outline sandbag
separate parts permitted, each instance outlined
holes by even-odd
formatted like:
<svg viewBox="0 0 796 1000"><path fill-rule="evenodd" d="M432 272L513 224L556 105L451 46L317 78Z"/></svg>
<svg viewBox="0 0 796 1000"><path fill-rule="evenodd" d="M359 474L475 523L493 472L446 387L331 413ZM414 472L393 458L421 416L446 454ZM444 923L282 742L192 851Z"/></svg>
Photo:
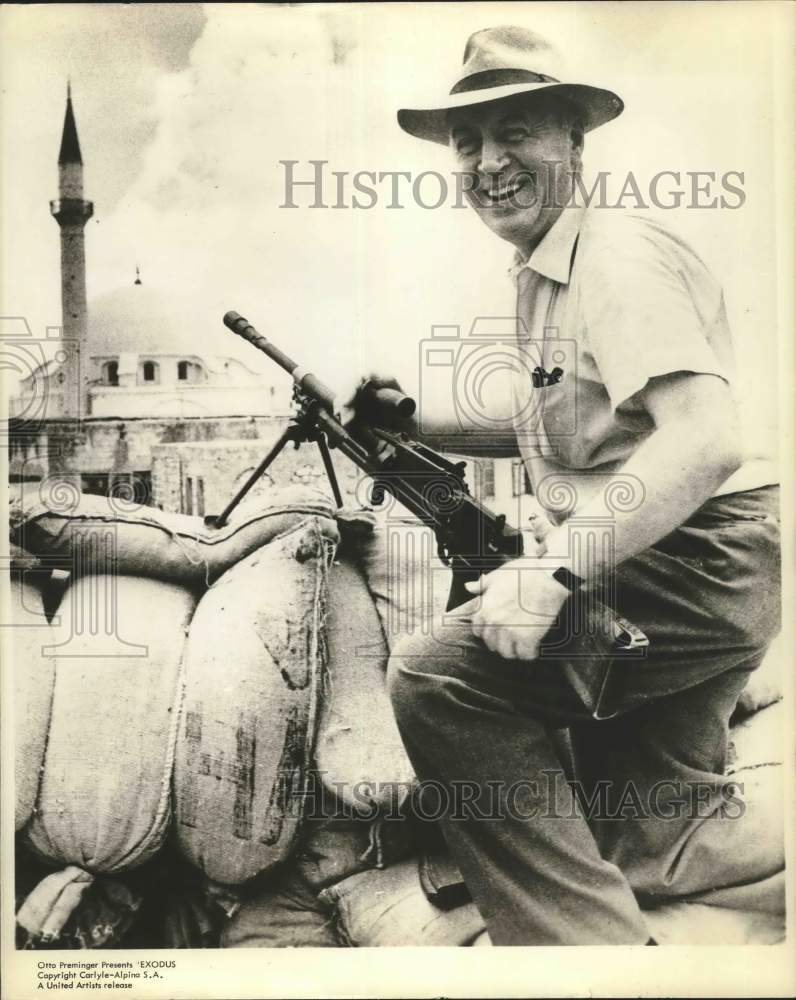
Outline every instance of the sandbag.
<svg viewBox="0 0 796 1000"><path fill-rule="evenodd" d="M736 712L739 717L745 717L783 699L784 667L786 656L783 638L781 634L776 637L766 653L761 665L750 675L748 682L739 699Z"/></svg>
<svg viewBox="0 0 796 1000"><path fill-rule="evenodd" d="M210 878L223 884L239 884L278 864L290 854L298 835L317 725L323 650L322 633L330 539L329 523L324 519L310 518L229 569L202 597L190 627L185 669L185 708L179 732L174 779L176 837L181 852Z"/></svg>
<svg viewBox="0 0 796 1000"><path fill-rule="evenodd" d="M354 875L326 889L319 894L318 900L328 908L333 918L338 935L345 944L352 947L404 946L469 946L485 929L485 924L474 903L470 902L452 909L438 909L428 901L420 884L416 859L410 859L381 870L373 870Z"/></svg>
<svg viewBox="0 0 796 1000"><path fill-rule="evenodd" d="M420 631L445 641L443 613L449 596L451 574L437 556L437 544L432 530L418 522L410 515L398 516L398 506L394 504L387 511L370 512L371 530L364 530L360 519L355 521L355 527L348 526L338 514L338 522L342 534L355 532L356 543L346 547L354 553L356 563L363 573L380 619L385 640L390 653L404 634Z"/></svg>
<svg viewBox="0 0 796 1000"><path fill-rule="evenodd" d="M206 586L247 555L310 516L331 518L333 509L329 500L324 494L304 486L293 486L270 492L266 506L248 504L234 512L230 523L219 529L208 528L199 517L164 512L120 499L77 494L58 504L49 499L40 499L17 512L13 540L33 554L70 558L75 573L110 571L107 564L111 558L116 572L131 575L143 575L191 586Z"/></svg>
<svg viewBox="0 0 796 1000"><path fill-rule="evenodd" d="M721 909L698 903L676 902L644 914L650 934L659 945L768 945L785 941L784 917L778 915L750 913L741 910Z"/></svg>
<svg viewBox="0 0 796 1000"><path fill-rule="evenodd" d="M18 573L27 572L29 575L28 579L34 579L42 573L42 564L39 557L27 551L20 546L10 541L9 544L9 552L8 556L12 573Z"/></svg>
<svg viewBox="0 0 796 1000"><path fill-rule="evenodd" d="M77 865L93 873L112 872L140 865L163 845L170 818L169 788L179 712L180 673L187 626L196 603L192 594L178 585L139 577L115 576L86 576L71 583L58 612L55 683L49 733L35 815L25 831L25 839L35 853L53 863Z"/></svg>
<svg viewBox="0 0 796 1000"><path fill-rule="evenodd" d="M733 726L730 731L730 763L727 769L728 774L735 774L741 771L752 770L764 765L781 765L784 759L785 704L781 701L770 705Z"/></svg>
<svg viewBox="0 0 796 1000"><path fill-rule="evenodd" d="M316 775L311 793L307 798L306 809L299 842L289 862L315 893L344 878L372 867L382 868L411 856L414 846L409 820L403 816L379 815L372 819L364 817L349 808L344 802L329 794Z"/></svg>
<svg viewBox="0 0 796 1000"><path fill-rule="evenodd" d="M17 927L22 933L22 947L37 948L57 943L59 949L92 949L124 946L124 937L134 922L143 902L142 895L122 882L109 877L97 878L78 866L68 866L62 870L45 876L23 902L16 914Z"/></svg>
<svg viewBox="0 0 796 1000"><path fill-rule="evenodd" d="M51 648L54 642L53 631L45 616L41 593L38 587L28 582L27 574L13 572L10 577L10 624L4 629L5 649L9 655L8 662L13 673L13 707L15 798L15 829L20 830L31 817L36 801L50 722L55 678L55 663Z"/></svg>
<svg viewBox="0 0 796 1000"><path fill-rule="evenodd" d="M727 773L738 786L738 797L743 803L743 815L738 821L741 836L736 838L738 844L729 845L743 862L743 878L737 881L748 883L762 880L783 869L785 864L785 805L786 797L784 757L785 704L781 700L754 714L731 729L731 754ZM784 889L781 900L781 911L784 916Z"/></svg>
<svg viewBox="0 0 796 1000"><path fill-rule="evenodd" d="M781 872L752 884L720 889L712 893L703 893L685 900L669 903L643 913L651 935L660 945L721 945L774 944L785 940L785 872Z"/></svg>
<svg viewBox="0 0 796 1000"><path fill-rule="evenodd" d="M381 622L361 568L348 556L335 563L330 571L326 625L327 667L320 727L315 752L316 767L326 787L350 807L367 811L379 809L395 812L405 802L415 774L403 747L386 689L385 672L389 653Z"/></svg>
<svg viewBox="0 0 796 1000"><path fill-rule="evenodd" d="M221 934L221 948L340 947L341 943L335 932L333 923L323 905L319 903L315 893L298 872L288 870L258 881L240 907L224 927Z"/></svg>

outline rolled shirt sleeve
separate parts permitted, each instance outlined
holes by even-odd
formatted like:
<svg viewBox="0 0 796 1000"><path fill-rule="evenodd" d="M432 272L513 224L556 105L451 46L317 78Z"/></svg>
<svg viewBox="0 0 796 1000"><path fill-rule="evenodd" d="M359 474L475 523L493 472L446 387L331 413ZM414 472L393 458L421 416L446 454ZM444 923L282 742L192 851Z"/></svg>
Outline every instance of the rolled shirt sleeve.
<svg viewBox="0 0 796 1000"><path fill-rule="evenodd" d="M587 349L591 354L615 411L644 387L650 379L676 372L710 373L732 383L732 349L721 287L697 255L675 235L649 224L642 230L624 232L588 249L579 278L581 313Z"/></svg>

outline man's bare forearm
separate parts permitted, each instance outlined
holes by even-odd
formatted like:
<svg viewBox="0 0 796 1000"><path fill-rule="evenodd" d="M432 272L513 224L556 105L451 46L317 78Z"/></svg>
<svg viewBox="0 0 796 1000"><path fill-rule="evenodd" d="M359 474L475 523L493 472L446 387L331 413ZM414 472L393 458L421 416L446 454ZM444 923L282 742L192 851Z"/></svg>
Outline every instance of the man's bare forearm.
<svg viewBox="0 0 796 1000"><path fill-rule="evenodd" d="M430 428L424 423L423 433L418 426L407 431L412 437L436 450L469 457L480 457L496 459L504 458L508 459L520 457L516 436L513 431L502 434L491 432L487 434L468 434L459 427L448 424L441 424Z"/></svg>
<svg viewBox="0 0 796 1000"><path fill-rule="evenodd" d="M703 504L740 464L738 452L732 443L705 432L700 433L689 420L670 423L654 431L617 474L617 482L632 476L643 484L644 500L633 510L615 513L613 551L609 553L597 546L595 551L590 550L587 537L593 533L594 518L605 518L605 505L600 495L575 512L566 523L550 532L545 542L548 553L573 556L572 571L584 579L594 578L614 568L605 564L609 558L615 566L648 548L682 524ZM581 544L572 544L577 533L582 532Z"/></svg>

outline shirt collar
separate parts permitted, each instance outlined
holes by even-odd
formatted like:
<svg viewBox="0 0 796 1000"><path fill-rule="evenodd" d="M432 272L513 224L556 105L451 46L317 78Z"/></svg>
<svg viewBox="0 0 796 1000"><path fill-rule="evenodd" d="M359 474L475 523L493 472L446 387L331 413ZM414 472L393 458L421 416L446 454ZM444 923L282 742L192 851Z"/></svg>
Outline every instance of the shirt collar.
<svg viewBox="0 0 796 1000"><path fill-rule="evenodd" d="M526 262L518 250L515 254L514 261L508 272L516 283L519 272L526 267L547 278L562 284L567 284L569 280L575 244L581 227L585 206L572 206L564 209L556 221L536 247Z"/></svg>

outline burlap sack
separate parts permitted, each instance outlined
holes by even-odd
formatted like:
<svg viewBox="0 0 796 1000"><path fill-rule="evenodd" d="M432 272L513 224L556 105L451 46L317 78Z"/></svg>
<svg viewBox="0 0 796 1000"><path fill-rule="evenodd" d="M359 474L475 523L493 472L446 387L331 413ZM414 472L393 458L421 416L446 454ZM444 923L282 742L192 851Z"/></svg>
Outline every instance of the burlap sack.
<svg viewBox="0 0 796 1000"><path fill-rule="evenodd" d="M221 948L341 947L341 943L337 936L331 919L325 907L319 903L315 893L298 872L288 868L252 887L246 899L224 927L221 934Z"/></svg>
<svg viewBox="0 0 796 1000"><path fill-rule="evenodd" d="M756 769L763 765L772 766L781 766L784 759L784 751L785 705L779 700L734 725L730 732L731 746L728 773L733 774L743 771Z"/></svg>
<svg viewBox="0 0 796 1000"><path fill-rule="evenodd" d="M320 726L315 753L316 766L326 788L352 808L366 811L398 809L407 797L414 775L397 728L385 684L386 663L389 654L381 622L362 569L347 555L335 563L330 572L326 626L327 670Z"/></svg>
<svg viewBox="0 0 796 1000"><path fill-rule="evenodd" d="M737 821L738 834L726 848L739 859L741 876L732 880L733 883L749 883L765 879L783 869L785 864L785 806L786 798L784 758L785 704L779 701L753 715L731 729L731 762L727 772L738 786L738 799L743 803L743 814ZM784 895L781 908L784 915ZM730 884L730 880L724 880L723 884Z"/></svg>
<svg viewBox="0 0 796 1000"><path fill-rule="evenodd" d="M339 938L346 944L353 947L408 946L469 946L485 931L484 920L472 902L447 910L437 909L425 896L418 877L417 860L411 859L379 871L373 870L354 875L324 890L317 899L329 909Z"/></svg>
<svg viewBox="0 0 796 1000"><path fill-rule="evenodd" d="M182 853L217 883L239 884L283 861L292 852L299 830L317 726L323 650L322 629L326 591L327 562L337 531L325 519L311 518L229 569L202 597L191 624L186 658L185 707L179 734L174 779L176 838Z"/></svg>
<svg viewBox="0 0 796 1000"><path fill-rule="evenodd" d="M25 832L27 843L39 855L54 863L77 865L93 873L118 871L139 865L156 852L164 841L170 817L169 790L179 710L180 674L186 631L195 603L194 597L179 585L138 577L82 577L71 584L58 611L56 674L50 726L36 813Z"/></svg>
<svg viewBox="0 0 796 1000"><path fill-rule="evenodd" d="M201 518L164 512L114 498L75 494L58 494L59 504L50 498L38 499L17 513L13 540L30 552L69 559L75 573L111 572L110 562L116 572L131 575L143 575L188 585L209 585L229 568L266 543L312 515L331 517L333 508L324 494L304 486L275 490L269 495L267 507L248 505L237 510L227 526L219 529L207 528Z"/></svg>
<svg viewBox="0 0 796 1000"><path fill-rule="evenodd" d="M364 817L327 792L316 775L306 803L305 815L298 844L289 862L290 868L298 872L315 893L351 875L374 867L383 868L409 857L415 849L413 834L408 819L402 816L391 817L381 814L372 819Z"/></svg>
<svg viewBox="0 0 796 1000"><path fill-rule="evenodd" d="M17 928L22 931L22 947L39 948L57 943L60 949L108 948L123 945L125 935L134 922L143 900L140 894L120 880L105 876L97 878L78 866L69 866L45 877L27 896L16 914Z"/></svg>
<svg viewBox="0 0 796 1000"><path fill-rule="evenodd" d="M644 914L650 934L659 945L735 945L769 945L785 941L784 914L717 906L697 901L679 901L661 906Z"/></svg>
<svg viewBox="0 0 796 1000"><path fill-rule="evenodd" d="M35 806L51 715L55 674L55 662L50 649L54 641L52 629L45 616L40 589L28 581L22 572L13 572L10 579L10 621L3 631L4 648L8 655L8 665L12 672L14 696L11 716L14 730L15 827L18 831L27 823Z"/></svg>
<svg viewBox="0 0 796 1000"><path fill-rule="evenodd" d="M445 641L443 613L449 596L451 573L438 558L436 541L433 532L406 513L401 517L402 508L394 504L385 511L373 512L350 512L347 523L340 515L337 520L344 539L344 550L362 571L377 611L386 643L390 652L404 634L420 631Z"/></svg>

